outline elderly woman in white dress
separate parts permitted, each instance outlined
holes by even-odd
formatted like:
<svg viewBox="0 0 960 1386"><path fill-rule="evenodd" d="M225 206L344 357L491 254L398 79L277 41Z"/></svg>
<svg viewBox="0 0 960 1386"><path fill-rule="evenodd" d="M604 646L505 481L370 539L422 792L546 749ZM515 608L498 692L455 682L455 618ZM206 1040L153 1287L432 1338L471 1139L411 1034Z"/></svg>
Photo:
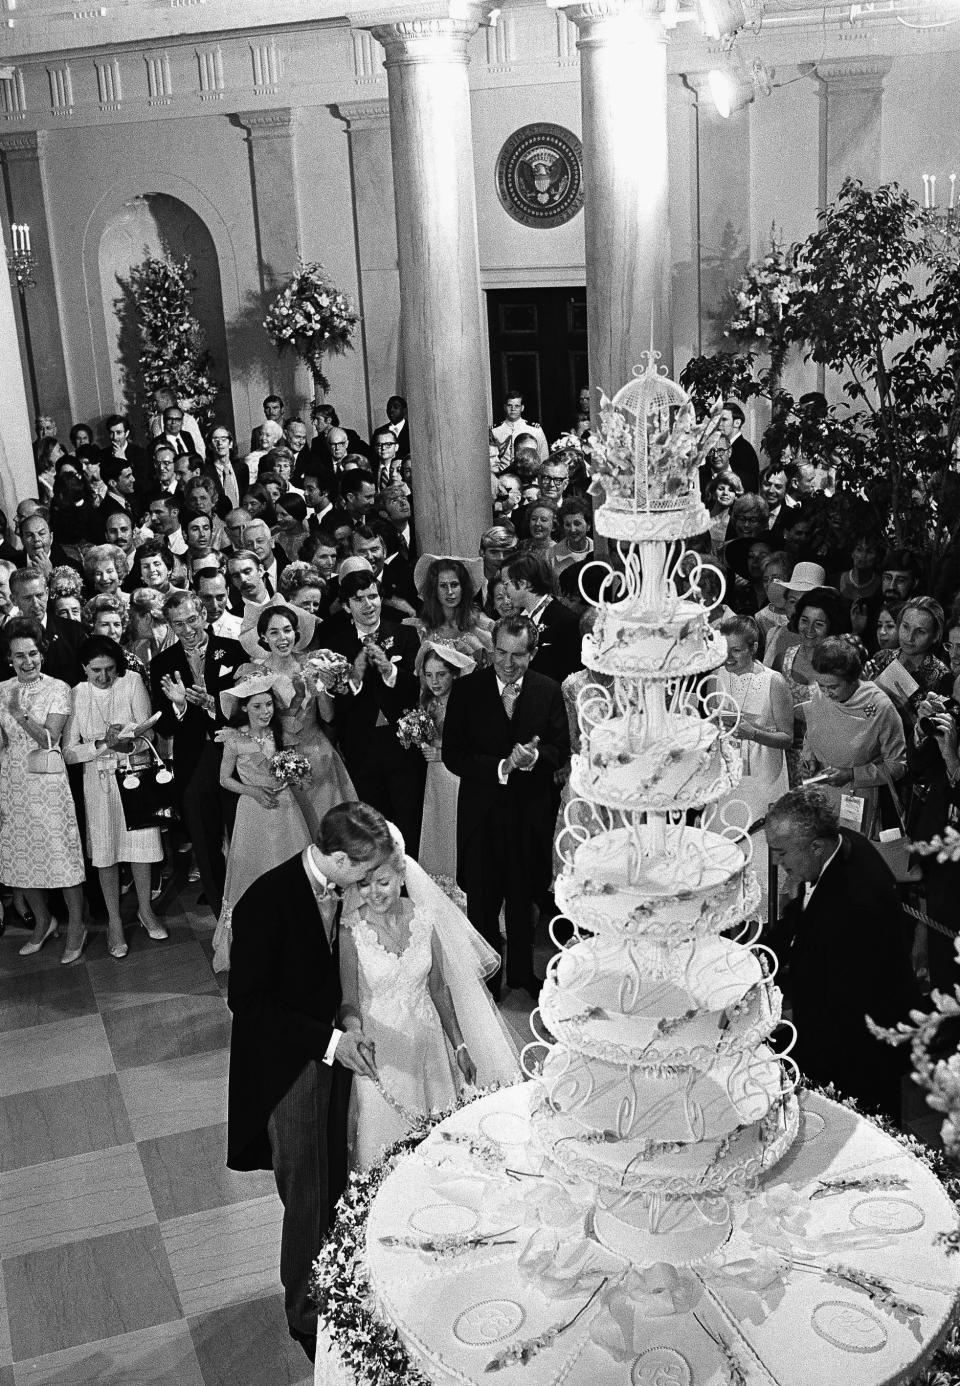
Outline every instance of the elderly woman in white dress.
<svg viewBox="0 0 960 1386"><path fill-rule="evenodd" d="M152 713L148 690L139 674L127 668L126 656L118 643L106 635L92 634L80 645L79 658L87 679L73 690L73 708L64 733L64 756L68 764L84 764L87 851L92 864L97 868L108 915L108 952L113 959L123 959L128 953L120 911L119 865L130 862L138 904L138 921L152 940L166 940L168 932L154 914L151 902L151 865L163 859L159 828L128 830L115 775L123 757L135 748L133 738L120 733L136 729L141 737L152 741L152 732L144 726Z"/></svg>

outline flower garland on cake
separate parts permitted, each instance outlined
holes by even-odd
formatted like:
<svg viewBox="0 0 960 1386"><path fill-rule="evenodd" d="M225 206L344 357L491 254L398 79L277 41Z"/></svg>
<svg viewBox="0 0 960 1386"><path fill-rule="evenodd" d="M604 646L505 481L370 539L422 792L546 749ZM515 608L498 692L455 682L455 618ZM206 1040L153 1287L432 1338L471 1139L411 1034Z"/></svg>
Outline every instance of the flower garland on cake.
<svg viewBox="0 0 960 1386"><path fill-rule="evenodd" d="M366 1172L353 1174L338 1207L337 1219L313 1267L311 1295L318 1308L319 1323L334 1342L339 1356L359 1386L432 1386L412 1363L396 1330L379 1317L372 1300L365 1262L366 1224L376 1194L399 1161L422 1143L438 1125L466 1103L460 1102L454 1108L425 1115ZM518 1364L525 1365L571 1326L601 1296L609 1300L616 1325L633 1317L636 1307L621 1277L606 1275L593 1288L582 1309L535 1339L515 1344L487 1362L487 1374ZM881 1311L910 1327L920 1312L883 1279L841 1264L818 1265L788 1256L795 1270L814 1272L868 1298ZM936 1176L960 1211L960 1175L942 1155L882 1117L864 1113L854 1100L840 1096L833 1087L806 1084L807 1089L875 1124ZM914 1386L957 1386L960 1381L960 1323L953 1325L915 1379ZM756 1230L768 1224L769 1246L778 1247L783 1237L781 1215L803 1217L802 1200L792 1194L798 1208L787 1206L792 1192L775 1189L759 1200L750 1215ZM893 1187L888 1177L866 1176L861 1180L823 1181L812 1197L824 1197L853 1188ZM723 1356L728 1386L742 1386L747 1378L730 1342L714 1339ZM629 1334L606 1332L599 1327L590 1335L621 1361L629 1359ZM645 1295L682 1292L683 1285L651 1285L642 1273L633 1289ZM419 1249L441 1255L466 1249L462 1238L454 1238L448 1248L440 1238L435 1247L422 1243ZM938 1237L948 1255L960 1253L959 1231ZM531 1190L533 1204L565 1197L563 1190ZM476 1151L480 1164L488 1164L488 1151ZM501 1085L494 1085L483 1092L495 1092Z"/></svg>

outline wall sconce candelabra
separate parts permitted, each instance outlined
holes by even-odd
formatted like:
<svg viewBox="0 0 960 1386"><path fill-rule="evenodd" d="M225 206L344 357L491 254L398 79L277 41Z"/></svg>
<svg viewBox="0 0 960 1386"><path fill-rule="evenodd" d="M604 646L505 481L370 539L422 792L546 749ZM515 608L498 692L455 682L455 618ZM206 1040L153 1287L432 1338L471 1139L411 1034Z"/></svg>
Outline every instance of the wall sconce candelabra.
<svg viewBox="0 0 960 1386"><path fill-rule="evenodd" d="M34 287L36 283L34 275L36 260L31 248L30 229L29 225L24 223L12 223L10 228L12 247L7 253L8 270L20 290Z"/></svg>
<svg viewBox="0 0 960 1386"><path fill-rule="evenodd" d="M922 176L924 191L923 207L939 225L948 229L960 225L960 208L956 201L957 174L953 171L948 178L949 190L947 206L938 203L937 183L939 175L924 173Z"/></svg>

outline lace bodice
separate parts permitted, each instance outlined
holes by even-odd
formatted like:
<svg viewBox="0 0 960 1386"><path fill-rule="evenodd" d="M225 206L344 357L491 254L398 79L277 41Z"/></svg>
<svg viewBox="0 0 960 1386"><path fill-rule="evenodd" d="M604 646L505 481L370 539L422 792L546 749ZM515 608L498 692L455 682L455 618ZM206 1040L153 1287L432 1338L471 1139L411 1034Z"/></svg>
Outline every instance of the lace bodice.
<svg viewBox="0 0 960 1386"><path fill-rule="evenodd" d="M358 913L349 922L357 953L360 1009L366 1023L368 1017L381 1025L404 1030L410 1025L410 1021L431 1013L434 1007L429 992L429 980L432 963L432 922L423 909L415 911L410 920L410 939L402 953L396 955L383 947L372 927Z"/></svg>

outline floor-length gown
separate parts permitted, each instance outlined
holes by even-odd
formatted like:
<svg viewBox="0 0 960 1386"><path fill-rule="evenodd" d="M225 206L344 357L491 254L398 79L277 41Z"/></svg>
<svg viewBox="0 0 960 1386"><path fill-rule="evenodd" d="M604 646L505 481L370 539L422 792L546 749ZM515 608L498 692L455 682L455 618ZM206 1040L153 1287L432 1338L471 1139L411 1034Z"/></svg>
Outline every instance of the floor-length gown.
<svg viewBox="0 0 960 1386"><path fill-rule="evenodd" d="M277 796L277 808L266 809L251 795L239 795L228 857L222 909L214 936L214 970L228 971L232 928L232 911L242 895L261 875L300 853L312 839L302 810L294 791L286 788ZM228 729L223 734L225 748L236 751L235 775L243 784L276 790L278 786L264 750L245 732Z"/></svg>
<svg viewBox="0 0 960 1386"><path fill-rule="evenodd" d="M418 861L426 872L438 879L456 881L456 826L459 777L453 775L440 760L427 762L424 798L424 807ZM441 736L448 695L438 699L430 699L425 709L433 719Z"/></svg>
<svg viewBox="0 0 960 1386"><path fill-rule="evenodd" d="M288 686L279 685L276 690L281 705L281 720L284 747L296 750L308 758L313 772L311 779L303 786L294 788L293 792L300 805L312 838L316 838L320 822L329 809L343 802L356 800L358 796L341 758L323 728L318 713L316 689L312 679L303 673L303 662L297 657L280 660L268 655L261 662L270 670L285 677Z"/></svg>
<svg viewBox="0 0 960 1386"><path fill-rule="evenodd" d="M355 1075L351 1092L348 1133L351 1169L364 1170L377 1160L385 1148L408 1131L413 1116L450 1107L456 1101L458 1072L429 989L432 955L433 922L429 911L420 907L411 915L409 943L398 956L385 949L359 912L344 923L352 932L357 958L359 1007L365 1036L374 1041L379 1084Z"/></svg>
<svg viewBox="0 0 960 1386"><path fill-rule="evenodd" d="M746 803L750 811L750 824L765 817L770 803L781 797L789 788L785 750L744 739L740 744L743 774L740 781L721 804L732 800ZM721 667L717 674L720 688L731 695L745 717L753 724L766 729L774 728L772 689L775 674L755 661L747 673L739 675Z"/></svg>

